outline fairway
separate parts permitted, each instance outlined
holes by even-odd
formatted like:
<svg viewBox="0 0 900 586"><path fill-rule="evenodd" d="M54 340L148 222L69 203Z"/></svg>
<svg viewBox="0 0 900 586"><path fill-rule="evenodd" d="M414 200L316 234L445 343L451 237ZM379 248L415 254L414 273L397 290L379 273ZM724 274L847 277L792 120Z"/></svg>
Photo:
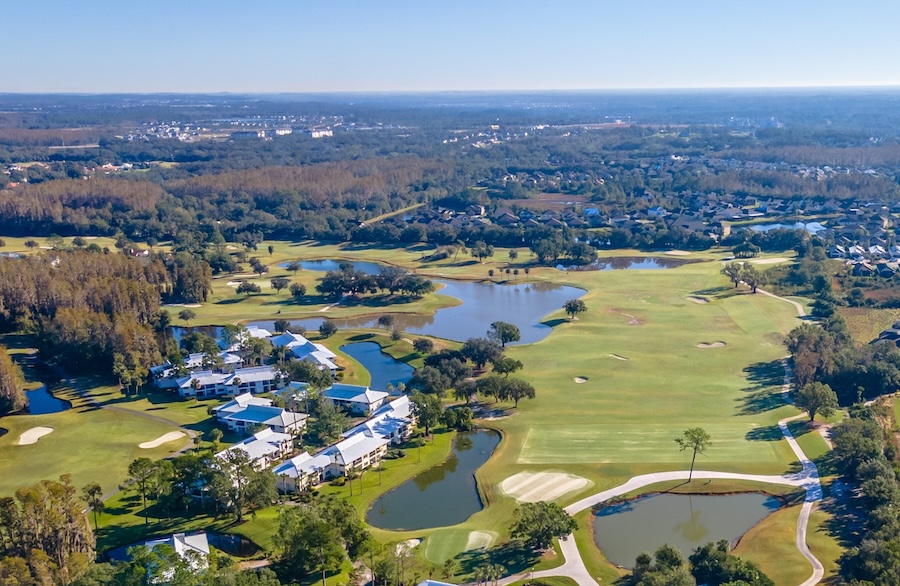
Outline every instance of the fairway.
<svg viewBox="0 0 900 586"><path fill-rule="evenodd" d="M650 424L638 426L619 424L595 425L556 425L534 426L528 432L518 460L519 464L543 464L562 463L579 464L646 463L673 464L684 468L690 460L690 453L680 452L674 440L681 435L681 428L672 425ZM760 428L756 423L704 423L703 427L714 439L714 445L696 459L699 468L708 463L754 462L776 464L789 456L789 449L785 440L758 442L750 453L746 448L747 438Z"/></svg>

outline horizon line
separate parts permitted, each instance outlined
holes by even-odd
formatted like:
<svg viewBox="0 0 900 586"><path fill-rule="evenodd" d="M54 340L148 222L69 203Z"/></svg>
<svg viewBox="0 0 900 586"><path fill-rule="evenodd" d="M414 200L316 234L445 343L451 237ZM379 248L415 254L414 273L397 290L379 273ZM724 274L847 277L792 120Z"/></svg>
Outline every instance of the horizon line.
<svg viewBox="0 0 900 586"><path fill-rule="evenodd" d="M886 84L882 85L827 85L783 86L718 86L621 88L504 89L424 89L370 90L317 90L313 91L291 90L247 91L219 90L198 90L186 91L170 90L124 91L107 90L101 91L74 91L64 90L42 91L0 91L0 96L128 96L179 95L232 96L339 95L417 95L440 94L526 94L549 93L580 93L589 94L612 93L708 92L811 91L831 91L900 90L900 84Z"/></svg>

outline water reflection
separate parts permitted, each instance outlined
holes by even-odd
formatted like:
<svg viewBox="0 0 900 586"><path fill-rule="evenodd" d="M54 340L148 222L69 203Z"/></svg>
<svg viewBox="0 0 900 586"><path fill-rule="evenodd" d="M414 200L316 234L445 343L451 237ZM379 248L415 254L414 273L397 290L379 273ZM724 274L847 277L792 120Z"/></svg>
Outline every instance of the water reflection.
<svg viewBox="0 0 900 586"><path fill-rule="evenodd" d="M386 390L389 384L395 387L400 383L407 383L415 370L409 365L400 361L381 351L379 344L372 342L360 342L340 346L341 350L359 362L369 373L371 377L370 388L378 390Z"/></svg>
<svg viewBox="0 0 900 586"><path fill-rule="evenodd" d="M475 471L486 462L500 441L500 436L496 432L482 430L458 434L453 447L453 455L445 462L429 469L384 495L367 511L366 519L369 524L380 528L398 530L412 530L458 524L483 508L474 478ZM407 450L406 458L415 458L415 448Z"/></svg>
<svg viewBox="0 0 900 586"><path fill-rule="evenodd" d="M28 411L29 415L35 415L48 414L60 412L71 408L71 404L67 401L56 398L47 388L45 384L36 389L25 392L29 402Z"/></svg>
<svg viewBox="0 0 900 586"><path fill-rule="evenodd" d="M743 534L782 505L776 498L762 494L749 493L721 496L662 494L642 498L623 504L607 507L596 514L594 521L594 537L597 545L611 562L622 567L631 567L639 553L652 552L667 543L679 549L686 556L699 546L711 541L728 540L733 546Z"/></svg>
<svg viewBox="0 0 900 586"><path fill-rule="evenodd" d="M608 257L598 259L592 263L581 265L557 265L557 270L574 271L592 271L625 270L664 269L674 268L697 261L693 260L664 257Z"/></svg>
<svg viewBox="0 0 900 586"><path fill-rule="evenodd" d="M344 261L328 259L324 260L320 260L298 261L302 270L317 271L323 272L340 270L340 264L348 264L352 266L354 270L361 271L368 275L375 275L379 273L381 268L386 265L381 265L376 263L361 261ZM280 268L286 268L296 261L288 261L277 264Z"/></svg>

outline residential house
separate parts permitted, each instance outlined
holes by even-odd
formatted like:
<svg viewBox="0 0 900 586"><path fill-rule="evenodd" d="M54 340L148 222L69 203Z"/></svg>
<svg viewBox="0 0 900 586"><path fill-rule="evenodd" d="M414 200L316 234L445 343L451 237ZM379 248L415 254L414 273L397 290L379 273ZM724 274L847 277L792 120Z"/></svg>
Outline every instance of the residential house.
<svg viewBox="0 0 900 586"><path fill-rule="evenodd" d="M395 444L399 444L409 438L416 421L411 402L408 396L403 396L384 405L375 411L369 419L344 433L344 438L360 433L367 434L372 437L380 436Z"/></svg>
<svg viewBox="0 0 900 586"><path fill-rule="evenodd" d="M229 452L236 450L242 450L247 454L254 467L258 470L266 468L290 454L293 450L294 435L275 431L271 428L266 428L216 454L217 458L222 458Z"/></svg>
<svg viewBox="0 0 900 586"><path fill-rule="evenodd" d="M284 387L287 382L285 376L271 366L261 366L257 367L236 369L232 372L197 371L177 379L178 389L179 394L185 397L195 396L199 398L205 398L226 395L235 395L247 392L258 393L272 392Z"/></svg>
<svg viewBox="0 0 900 586"><path fill-rule="evenodd" d="M272 401L268 399L262 399L246 393L225 404L213 409L218 421L226 425L230 430L242 433L253 431L262 426L268 427L277 433L298 434L304 429L308 416L302 413L294 413L281 408L272 406Z"/></svg>
<svg viewBox="0 0 900 586"><path fill-rule="evenodd" d="M320 370L328 370L333 374L338 370L338 366L334 361L336 354L321 344L314 343L310 341L302 335L289 332L285 332L270 339L271 342L275 348L286 348L290 350L297 359L310 361L317 365Z"/></svg>
<svg viewBox="0 0 900 586"><path fill-rule="evenodd" d="M210 550L206 532L189 535L182 533L175 534L165 538L148 540L142 545L151 550L158 547L165 546L171 547L178 556L185 560L194 571L200 572L208 568L208 558ZM156 581L159 583L166 583L172 580L174 576L174 568L162 569L161 578Z"/></svg>
<svg viewBox="0 0 900 586"><path fill-rule="evenodd" d="M353 385L340 383L335 383L323 392L322 396L338 406L345 408L351 413L361 415L373 412L384 404L390 393L382 391L375 391L366 386Z"/></svg>

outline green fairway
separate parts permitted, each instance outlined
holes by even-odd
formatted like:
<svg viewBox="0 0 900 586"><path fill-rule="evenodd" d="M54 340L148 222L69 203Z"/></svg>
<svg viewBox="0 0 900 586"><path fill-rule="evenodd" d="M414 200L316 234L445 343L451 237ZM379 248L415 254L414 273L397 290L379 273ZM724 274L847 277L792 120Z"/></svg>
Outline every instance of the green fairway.
<svg viewBox="0 0 900 586"><path fill-rule="evenodd" d="M11 495L18 489L45 479L56 479L63 474L71 474L76 487L81 487L90 482L98 482L106 493L115 490L127 476L127 466L137 457L162 458L183 447L189 441L187 437L152 449L140 449L137 444L150 441L176 429L173 425L139 417L131 414L91 407L69 387L53 388L57 397L71 401L74 408L58 413L32 416L18 415L4 417L0 423L8 432L0 438L0 495ZM16 445L22 433L36 427L50 427L53 432L40 438L36 443L29 445Z"/></svg>
<svg viewBox="0 0 900 586"><path fill-rule="evenodd" d="M674 464L680 468L690 461L690 455L679 454L674 439L680 431L667 424L646 424L640 426L604 423L597 425L584 424L572 425L550 425L534 426L528 431L518 460L519 464L549 464L554 463L603 464L607 463ZM748 463L777 465L790 457L785 441L767 441L755 443L753 450L748 450L746 438L761 429L758 425L744 422L730 423L706 423L702 426L716 441L713 449L698 457L698 468L710 464Z"/></svg>

